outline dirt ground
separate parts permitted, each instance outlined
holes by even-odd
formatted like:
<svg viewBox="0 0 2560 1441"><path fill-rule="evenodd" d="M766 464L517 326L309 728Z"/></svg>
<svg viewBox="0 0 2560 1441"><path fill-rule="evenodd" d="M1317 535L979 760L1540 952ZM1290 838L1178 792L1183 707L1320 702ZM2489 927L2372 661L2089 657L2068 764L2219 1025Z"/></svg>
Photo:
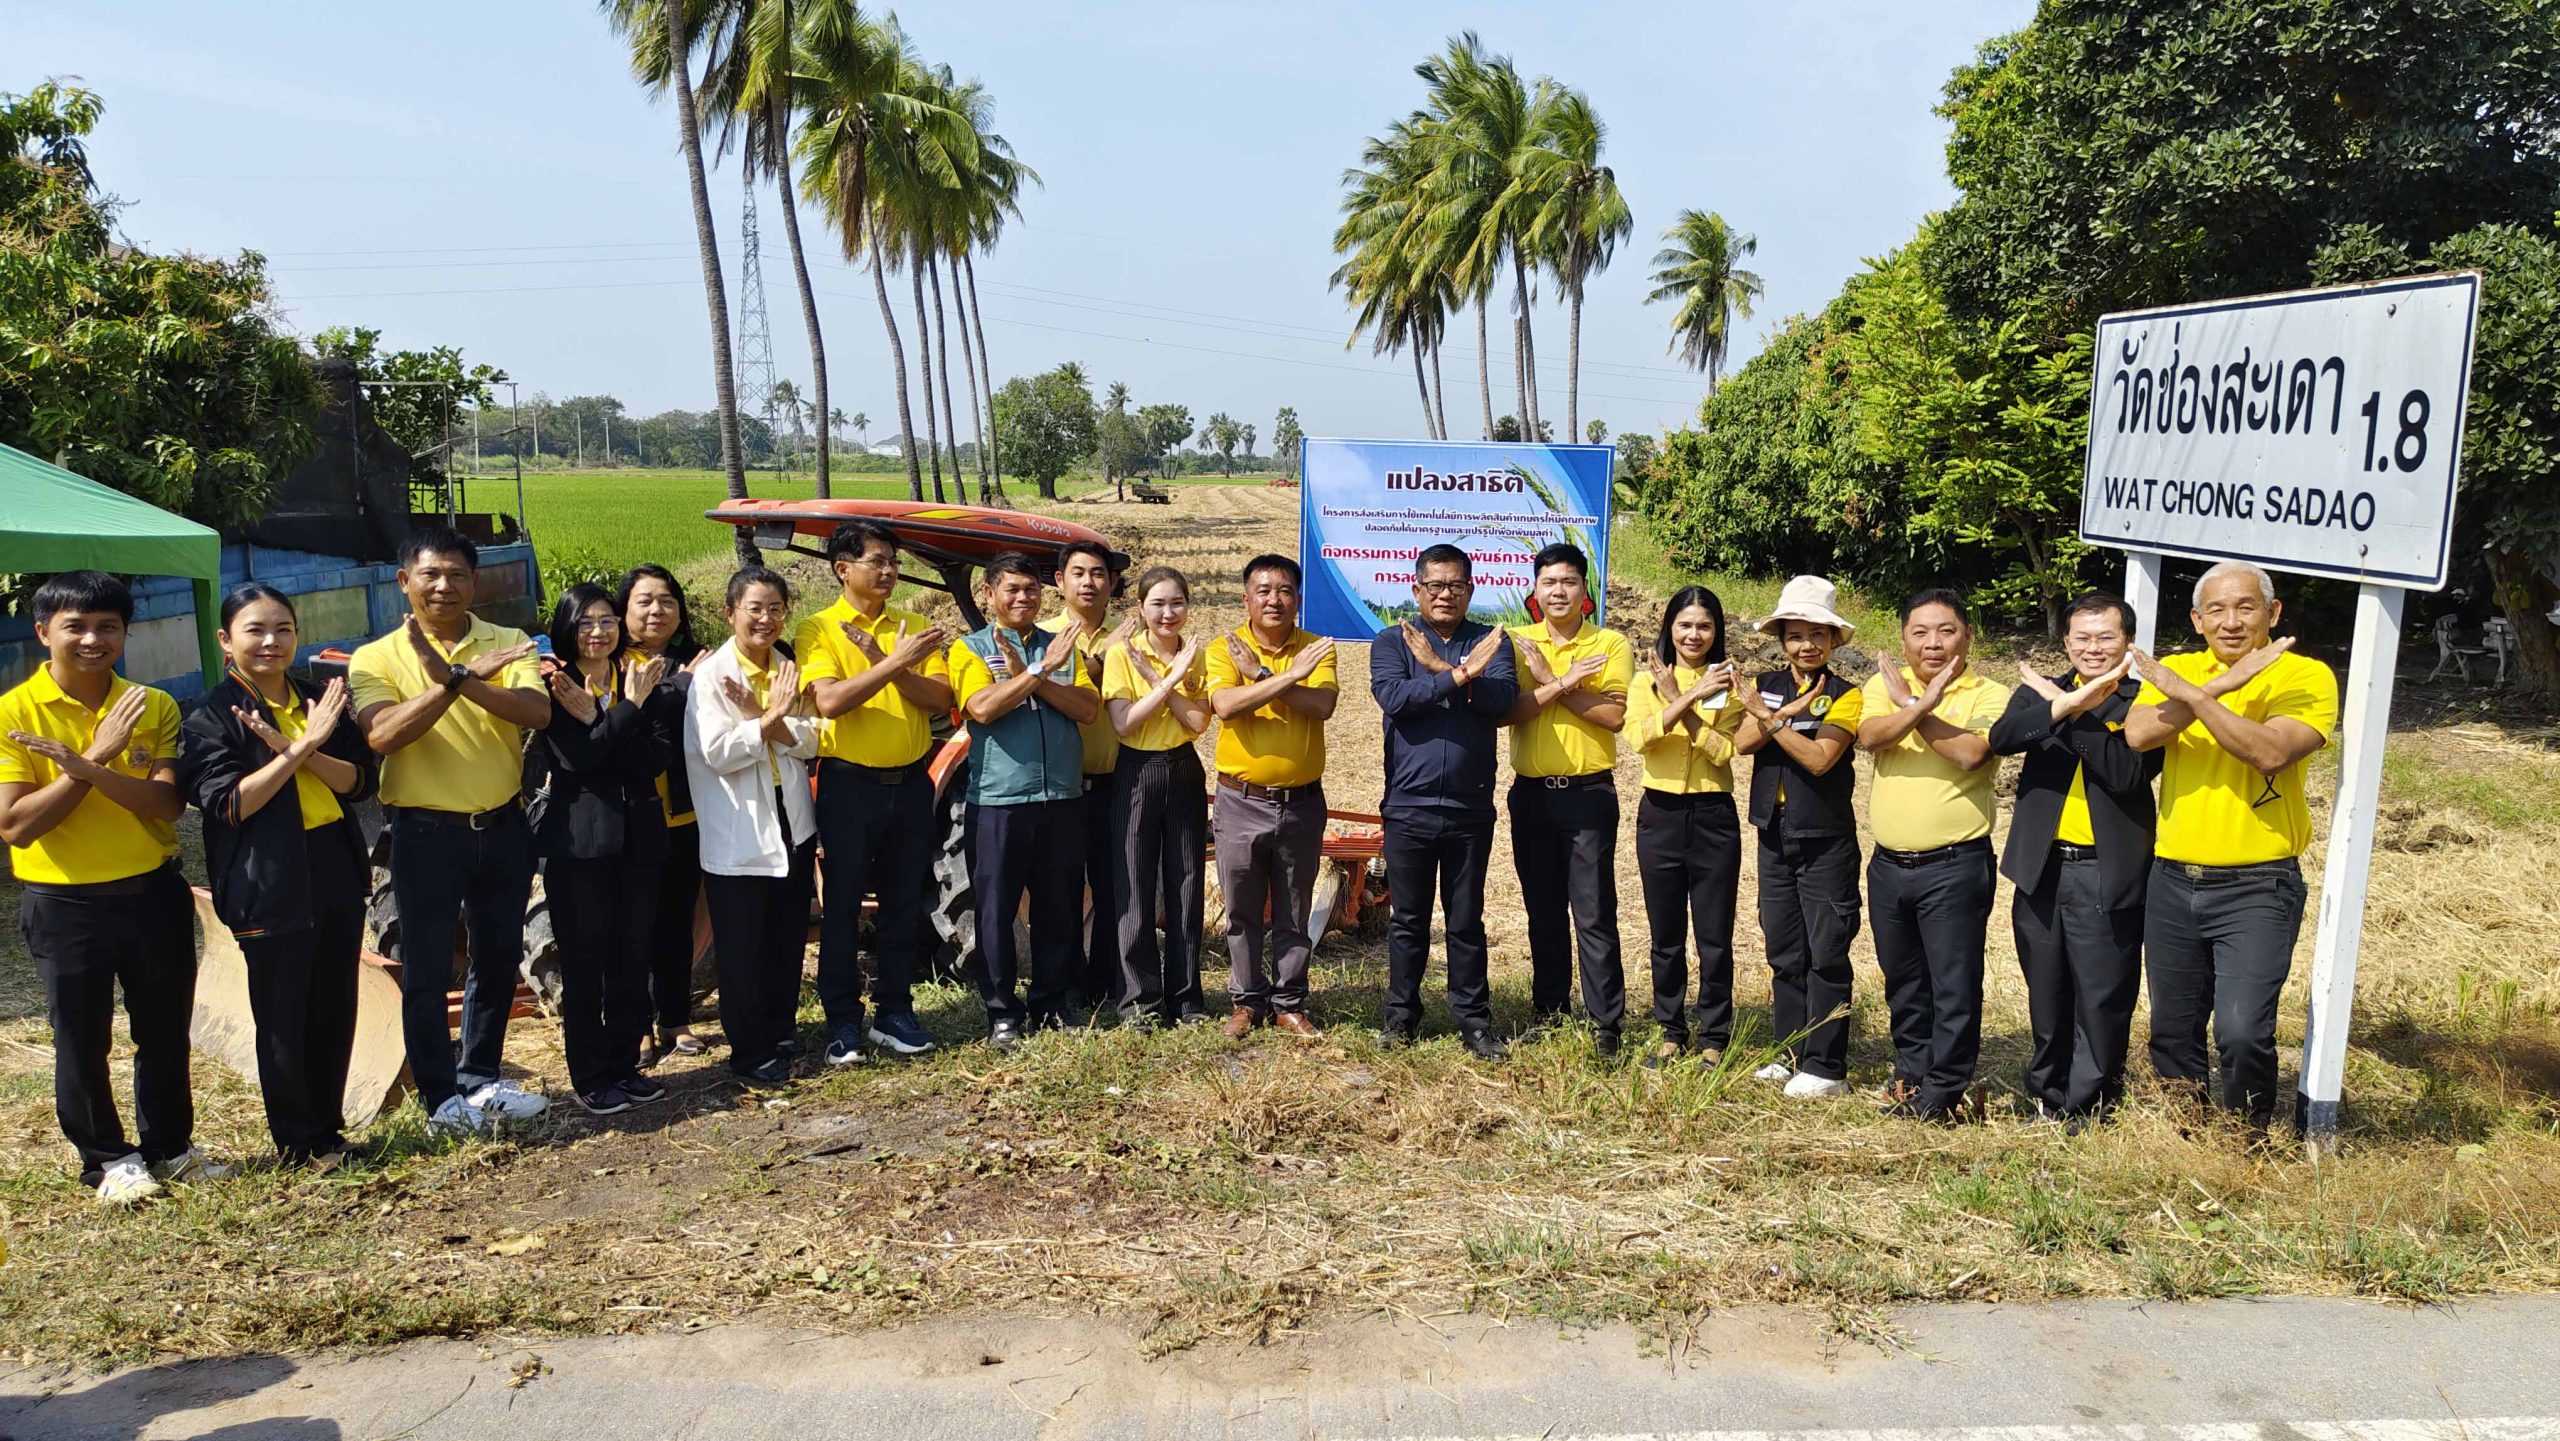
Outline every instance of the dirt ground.
<svg viewBox="0 0 2560 1441"><path fill-rule="evenodd" d="M1897 1301L2302 1292L2423 1298L2560 1285L2560 764L2545 733L2487 719L2447 725L2453 693L2414 695L2386 787L2386 833L2373 865L2345 1155L2320 1167L2144 1089L2117 1124L2079 1136L2032 1124L2013 1098L2028 1032L2003 893L1990 925L1981 1125L1946 1129L1883 1120L1867 1096L1807 1107L1745 1078L1765 1056L1768 992L1746 846L1735 971L1746 1041L1720 1070L1605 1068L1573 1029L1524 1046L1499 1069L1469 1062L1450 1036L1435 977L1424 1046L1392 1054L1373 1045L1385 956L1376 936L1337 935L1319 950L1314 1007L1324 1040L1226 1042L1211 1031L1050 1035L1008 1059L985 1051L975 998L940 985L919 997L939 1055L814 1079L772 1099L740 1090L713 1059L669 1068L670 1102L600 1121L569 1108L555 1028L518 1021L507 1058L563 1105L511 1138L449 1147L428 1140L412 1107L376 1126L369 1160L321 1180L262 1167L128 1215L103 1215L72 1185L51 1112L41 1016L0 1025L0 1334L26 1355L96 1359L371 1343L418 1335L693 1329L731 1319L848 1328L983 1311L1110 1314L1161 1351L1320 1326L1327 1315L1541 1315L1571 1326L1623 1320L1675 1342L1712 1307L1761 1300L1808 1306L1839 1334L1888 1342ZM1056 509L1193 576L1196 627L1239 622L1238 563L1260 549L1294 553L1295 490L1177 486L1171 507L1068 501ZM1326 789L1336 808L1375 808L1382 756L1361 646L1344 646ZM1517 885L1500 835L1487 903L1500 1019L1527 1021L1527 961ZM206 1141L252 1162L268 1153L253 1092L210 1064L199 1070ZM1618 890L1633 1017L1645 1010L1647 940L1631 853L1635 766L1623 760ZM1868 1089L1884 1080L1884 1024L1871 946L1860 936L1851 1079ZM2281 1027L2289 1087L2311 950L2307 924ZM1659 599L1613 585L1608 622L1649 637ZM1218 1006L1225 966L1214 935L1203 969ZM1984 657L2004 679L2017 656Z"/></svg>

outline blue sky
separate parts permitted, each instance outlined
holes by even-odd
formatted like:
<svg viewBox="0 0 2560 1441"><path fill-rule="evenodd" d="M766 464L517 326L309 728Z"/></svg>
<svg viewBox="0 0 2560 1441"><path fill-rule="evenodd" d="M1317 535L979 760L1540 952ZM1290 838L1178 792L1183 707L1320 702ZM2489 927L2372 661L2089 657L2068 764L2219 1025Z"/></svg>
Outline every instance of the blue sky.
<svg viewBox="0 0 2560 1441"><path fill-rule="evenodd" d="M1668 307L1641 305L1654 239L1680 207L1714 209L1757 238L1767 298L1743 331L1738 361L1780 316L1821 306L1864 259L1896 245L1949 196L1934 105L1946 76L1982 39L2030 19L2031 0L1770 4L1035 4L988 0L905 8L899 15L925 54L991 87L1000 129L1047 182L1024 199L1025 219L978 268L999 378L1079 359L1098 383L1126 380L1138 400L1228 411L1268 436L1275 407L1293 404L1310 434L1394 436L1420 433L1410 368L1345 344L1346 308L1327 287L1342 171L1367 136L1420 100L1411 66L1467 27L1522 67L1585 90L1611 129L1607 156L1636 215L1636 237L1590 288L1584 322L1583 416L1654 431L1691 416L1704 385L1666 354ZM707 322L672 115L630 83L618 43L591 6L561 3L229 6L4 2L0 91L76 75L107 102L92 156L134 239L153 248L265 252L293 329L371 324L396 346L456 345L552 396L609 391L638 412L709 403ZM870 414L874 438L896 429L889 367L872 292L807 216L837 407ZM766 279L779 373L806 382L807 347L768 193ZM1563 416L1564 314L1542 304L1537 336L1545 414ZM1453 434L1477 413L1471 323L1446 353ZM733 169L712 177L726 263L735 277L740 184ZM1507 413L1508 332L1495 316L1496 412Z"/></svg>

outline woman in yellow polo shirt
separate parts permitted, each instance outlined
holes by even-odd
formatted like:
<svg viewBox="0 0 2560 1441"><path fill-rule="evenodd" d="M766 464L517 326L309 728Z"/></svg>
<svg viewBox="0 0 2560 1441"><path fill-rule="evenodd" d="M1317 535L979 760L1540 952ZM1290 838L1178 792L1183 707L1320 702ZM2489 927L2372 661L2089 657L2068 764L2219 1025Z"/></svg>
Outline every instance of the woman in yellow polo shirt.
<svg viewBox="0 0 2560 1441"><path fill-rule="evenodd" d="M343 1097L352 1049L368 879L362 841L349 809L372 793L376 762L358 727L345 721L348 693L343 679L319 691L289 675L300 643L294 608L284 594L254 581L232 590L221 606L219 637L227 660L225 679L189 711L181 730L181 785L202 814L209 886L216 914L232 931L245 961L261 1092L271 1137L285 1162L327 1171L344 1159Z"/></svg>
<svg viewBox="0 0 2560 1441"><path fill-rule="evenodd" d="M1203 919L1207 805L1205 779L1195 742L1209 724L1205 662L1197 640L1182 635L1190 601L1187 578L1177 569L1157 565L1140 574L1136 588L1141 629L1104 657L1102 692L1109 722L1119 738L1109 826L1122 852L1113 872L1123 1020L1136 1025L1174 1024L1183 1013L1203 1010L1199 963ZM1160 949L1156 930L1160 896L1164 935Z"/></svg>
<svg viewBox="0 0 2560 1441"><path fill-rule="evenodd" d="M1731 703L1736 671L1727 658L1721 601L1706 587L1689 586L1672 596L1646 664L1651 676L1630 687L1627 737L1645 768L1636 821L1637 861L1651 937L1653 1016L1662 1036L1646 1064L1659 1068L1693 1046L1703 1064L1718 1063L1732 1031L1733 938L1741 849L1731 767L1739 708ZM1694 929L1699 961L1699 986L1692 1027L1688 1012L1687 929Z"/></svg>

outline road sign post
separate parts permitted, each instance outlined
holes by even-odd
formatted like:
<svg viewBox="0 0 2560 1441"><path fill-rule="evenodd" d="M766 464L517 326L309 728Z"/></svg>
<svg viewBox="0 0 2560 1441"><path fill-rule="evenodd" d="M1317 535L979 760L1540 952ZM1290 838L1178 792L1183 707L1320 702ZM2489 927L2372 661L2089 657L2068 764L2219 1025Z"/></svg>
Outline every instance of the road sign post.
<svg viewBox="0 0 2560 1441"><path fill-rule="evenodd" d="M2349 669L2341 694L2341 774L2328 840L2299 1087L2304 1138L2315 1159L2334 1150L2381 770L2406 591L2439 591L2445 583L2480 284L2472 272L2106 315L2097 330L2081 538L2128 551L2126 596L2136 612L2138 643L2153 652L2165 556L2248 561L2270 569L2356 580L2359 588Z"/></svg>

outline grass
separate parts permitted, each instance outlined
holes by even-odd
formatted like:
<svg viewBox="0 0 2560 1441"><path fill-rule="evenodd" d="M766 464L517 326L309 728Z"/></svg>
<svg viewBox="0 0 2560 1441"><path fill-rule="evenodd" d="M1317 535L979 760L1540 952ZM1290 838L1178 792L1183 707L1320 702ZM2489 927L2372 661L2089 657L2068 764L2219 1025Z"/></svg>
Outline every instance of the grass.
<svg viewBox="0 0 2560 1441"><path fill-rule="evenodd" d="M770 1104L727 1083L717 1057L672 1068L668 1103L601 1122L566 1109L508 1139L430 1146L411 1107L375 1126L372 1158L320 1181L263 1168L128 1214L104 1214L71 1184L51 1112L41 1018L0 1020L0 1337L26 1356L102 1360L381 1343L415 1335L688 1330L748 1315L773 1325L855 1329L971 1310L1105 1313L1134 1327L1151 1353L1308 1327L1345 1312L1533 1318L1568 1327L1623 1320L1660 1335L1715 1307L1756 1300L1802 1306L1850 1337L1892 1345L1889 1306L1913 1302L2315 1293L2407 1301L2560 1288L2560 876L2559 760L2523 727L2441 724L2413 709L2393 738L2349 1056L2346 1150L2318 1165L2142 1083L2117 1123L2074 1136L2031 1123L2011 1090L2029 1038L2005 916L1991 921L1980 1125L1943 1129L1889 1121L1863 1100L1791 1104L1747 1076L1768 1054L1768 984L1747 902L1736 935L1741 1042L1718 1069L1603 1068L1577 1029L1526 1043L1499 1069L1472 1063L1437 1018L1413 1050L1374 1045L1385 959L1375 935L1330 938L1316 955L1314 1045L1264 1033L1238 1046L1212 1032L1047 1034L1008 1058L985 1050L977 1000L950 984L919 990L939 1054L811 1079ZM1236 489L1163 507L1071 505L1131 549L1191 569L1201 628L1235 619L1234 559L1285 538L1291 496ZM253 1163L268 1150L251 1088L210 1063L197 1072L204 1142ZM1511 868L1495 866L1488 897L1498 1023L1526 1023L1528 972ZM1327 778L1334 806L1374 805L1379 758L1348 699ZM1881 1081L1889 1052L1871 948L1859 944L1851 1075ZM507 1052L527 1080L564 1093L555 1027L519 1021ZM1626 826L1621 828L1621 935L1641 994L1643 929ZM2286 1066L2300 1046L2309 937L2280 1014ZM1661 581L1620 566L1629 612L1659 603ZM1366 655L1343 647L1344 687L1356 697ZM1212 934L1207 967L1213 1007L1223 978Z"/></svg>
<svg viewBox="0 0 2560 1441"><path fill-rule="evenodd" d="M527 474L524 481L523 518L540 554L586 553L618 567L649 559L672 566L724 548L726 529L703 519L703 513L725 500L725 481L718 472L629 470ZM514 515L518 509L514 479L483 476L466 481L466 508ZM907 494L903 477L839 476L831 487L835 496L896 500ZM759 498L808 499L815 491L809 477L751 476L751 493Z"/></svg>

